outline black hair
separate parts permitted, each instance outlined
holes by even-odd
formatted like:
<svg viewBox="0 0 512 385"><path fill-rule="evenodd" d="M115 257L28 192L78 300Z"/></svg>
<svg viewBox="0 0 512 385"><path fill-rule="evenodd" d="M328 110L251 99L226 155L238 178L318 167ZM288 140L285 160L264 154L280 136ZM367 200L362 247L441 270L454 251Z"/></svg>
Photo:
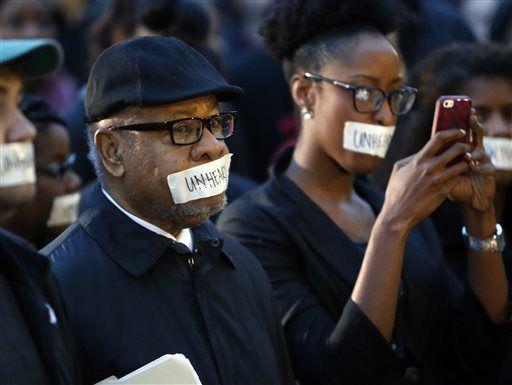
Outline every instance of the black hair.
<svg viewBox="0 0 512 385"><path fill-rule="evenodd" d="M211 22L208 10L202 3L193 2L189 2L181 0L147 0L144 5L139 21L143 25L149 30L164 36L172 36L182 40L191 45L205 44L209 34Z"/></svg>
<svg viewBox="0 0 512 385"><path fill-rule="evenodd" d="M508 1L503 1L498 6L493 17L490 30L490 35L492 40L498 42L505 44L512 42L510 38L512 35L512 2Z"/></svg>
<svg viewBox="0 0 512 385"><path fill-rule="evenodd" d="M134 36L137 20L137 3L132 0L112 0L103 12L98 20L92 23L88 32L88 36L92 43L91 50L91 60L95 60L98 55L113 44L112 37L113 32L118 29L122 31L128 37Z"/></svg>
<svg viewBox="0 0 512 385"><path fill-rule="evenodd" d="M55 123L61 125L67 129L67 124L61 116L42 98L36 95L30 94L25 94L20 104L20 108L27 119L33 123L39 133L45 132L51 123Z"/></svg>
<svg viewBox="0 0 512 385"><path fill-rule="evenodd" d="M368 33L387 35L397 30L405 18L407 12L398 0L289 0L275 4L259 31L267 47L273 55L283 63L286 77L290 78L298 68L306 68L313 71L317 70L328 60L332 58L346 59L348 54L340 49L340 44L361 34Z"/></svg>

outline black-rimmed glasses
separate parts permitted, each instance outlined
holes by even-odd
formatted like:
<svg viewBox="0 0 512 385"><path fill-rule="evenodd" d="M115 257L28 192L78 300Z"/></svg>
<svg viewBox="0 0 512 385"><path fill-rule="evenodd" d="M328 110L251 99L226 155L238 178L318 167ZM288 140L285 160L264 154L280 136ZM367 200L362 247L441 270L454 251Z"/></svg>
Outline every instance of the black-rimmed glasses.
<svg viewBox="0 0 512 385"><path fill-rule="evenodd" d="M72 153L67 156L65 161L61 163L55 162L48 163L37 167L37 171L41 172L45 174L54 178L62 179L67 172L71 169L74 164L76 160L76 153Z"/></svg>
<svg viewBox="0 0 512 385"><path fill-rule="evenodd" d="M353 93L353 104L356 111L363 113L374 113L380 109L385 99L387 99L391 112L395 115L404 115L410 111L414 103L416 97L417 89L407 86L400 87L388 93L376 87L368 86L356 86L322 76L322 75L306 72L303 77L317 81L325 81L339 88L352 91Z"/></svg>
<svg viewBox="0 0 512 385"><path fill-rule="evenodd" d="M202 137L205 126L217 140L223 140L228 138L234 133L234 127L236 123L237 115L236 111L223 112L203 118L193 117L183 118L175 120L152 123L133 124L120 126L115 126L110 129L115 130L151 131L164 130L168 130L173 144L178 145L190 145L200 141Z"/></svg>

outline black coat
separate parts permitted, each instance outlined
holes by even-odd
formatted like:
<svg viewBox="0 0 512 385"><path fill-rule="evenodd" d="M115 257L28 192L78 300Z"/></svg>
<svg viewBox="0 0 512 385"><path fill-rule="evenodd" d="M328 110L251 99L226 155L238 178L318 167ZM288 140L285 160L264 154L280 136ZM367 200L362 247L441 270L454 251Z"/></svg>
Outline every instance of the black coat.
<svg viewBox="0 0 512 385"><path fill-rule="evenodd" d="M288 165L292 154L288 150L271 170L270 180L226 208L219 219L218 226L223 232L234 236L258 258L269 275L281 309L281 318L294 371L301 384L396 384L419 381L424 384L467 384L494 371L504 356L511 335L508 327L494 325L473 293L458 280L445 265L439 240L432 225L428 220L415 227L410 234L406 247L393 343L389 344L370 321L350 298L364 255L364 247L354 244L317 205L290 180L282 174ZM359 179L354 186L358 194L370 204L376 215L380 210L384 197Z"/></svg>
<svg viewBox="0 0 512 385"><path fill-rule="evenodd" d="M84 366L84 383L93 383L113 375L120 377L165 354L182 353L190 360L204 385L292 384L293 380L271 286L265 273L254 257L235 240L221 235L209 221L192 230L196 251L192 254L185 246L148 230L133 221L109 202L97 187L93 207L81 215L78 221L43 250L53 261L53 271L61 287L77 343L80 361ZM192 256L196 262L192 268L187 261Z"/></svg>
<svg viewBox="0 0 512 385"><path fill-rule="evenodd" d="M76 357L70 330L66 322L63 304L56 283L51 274L49 262L24 240L0 228L0 278L2 285L0 304L0 377L0 384L26 384L75 385L80 383Z"/></svg>

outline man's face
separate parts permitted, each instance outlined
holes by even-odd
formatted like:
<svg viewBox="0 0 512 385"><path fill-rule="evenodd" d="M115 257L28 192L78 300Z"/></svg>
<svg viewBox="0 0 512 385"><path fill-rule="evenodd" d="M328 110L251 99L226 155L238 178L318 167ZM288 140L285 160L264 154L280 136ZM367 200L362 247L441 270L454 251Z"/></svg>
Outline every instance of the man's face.
<svg viewBox="0 0 512 385"><path fill-rule="evenodd" d="M223 141L215 139L209 130L205 128L200 142L189 145L176 145L171 142L169 131L125 131L112 133L121 136L119 148L122 159L123 175L118 179L122 187L122 194L129 205L140 216L156 224L171 225L177 228L185 228L197 226L222 209L225 203L225 193L176 205L173 201L167 181L168 175L216 160L228 153L227 147ZM178 103L155 107L129 108L116 115L115 124L153 123L191 117L207 117L220 112L218 104L215 96L205 96Z"/></svg>
<svg viewBox="0 0 512 385"><path fill-rule="evenodd" d="M0 151L9 143L32 141L35 137L36 131L32 124L24 117L18 105L22 95L22 82L20 77L7 70L5 67L0 67ZM25 183L4 187L0 187L0 224L13 214L19 206L30 201L33 197L35 193L35 183Z"/></svg>

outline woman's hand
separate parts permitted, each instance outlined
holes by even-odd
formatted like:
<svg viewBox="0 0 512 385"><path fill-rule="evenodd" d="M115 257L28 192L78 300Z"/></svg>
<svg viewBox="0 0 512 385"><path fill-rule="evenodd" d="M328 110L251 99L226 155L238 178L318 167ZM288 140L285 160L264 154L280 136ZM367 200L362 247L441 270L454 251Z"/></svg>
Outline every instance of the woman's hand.
<svg viewBox="0 0 512 385"><path fill-rule="evenodd" d="M479 122L475 112L473 109L470 121L471 128L476 135L476 145L474 151L465 155L469 165L469 172L461 176L459 182L452 190L449 195L452 200L461 203L463 211L471 210L482 213L488 211L492 208L495 191L495 175L496 171L483 147L483 136L484 132L483 128Z"/></svg>
<svg viewBox="0 0 512 385"><path fill-rule="evenodd" d="M455 158L471 150L471 145L466 143L458 142L437 156L438 152L450 142L464 137L464 131L455 129L440 132L433 136L417 154L397 162L394 167L386 192L385 202L380 216L386 218L387 223L391 221L404 229L409 230L419 222L430 215L462 181L462 174L469 170L468 162L462 161L450 166L446 166ZM464 189L459 190L459 194L467 194L467 186L463 185Z"/></svg>

